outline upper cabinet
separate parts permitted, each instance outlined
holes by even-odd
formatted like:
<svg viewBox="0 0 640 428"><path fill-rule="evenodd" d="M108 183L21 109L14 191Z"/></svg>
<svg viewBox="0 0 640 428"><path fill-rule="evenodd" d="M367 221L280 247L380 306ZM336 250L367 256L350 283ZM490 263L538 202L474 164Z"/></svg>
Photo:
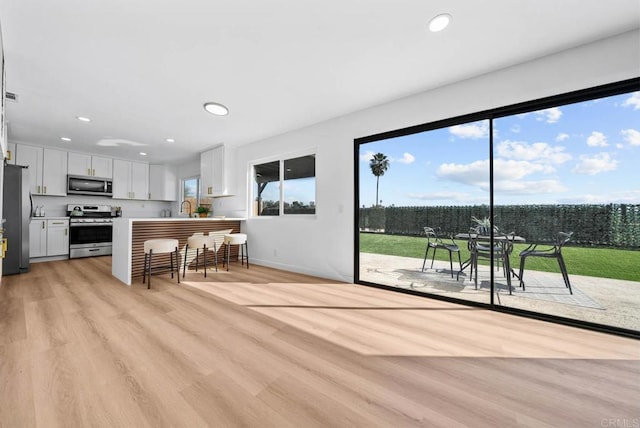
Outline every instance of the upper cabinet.
<svg viewBox="0 0 640 428"><path fill-rule="evenodd" d="M163 201L177 201L177 190L178 186L177 175L175 167L168 165L149 165L149 199Z"/></svg>
<svg viewBox="0 0 640 428"><path fill-rule="evenodd" d="M201 153L201 177L203 189L203 193L210 197L229 196L235 194L235 184L233 178L233 170L235 163L236 149L227 146L221 145L208 151Z"/></svg>
<svg viewBox="0 0 640 428"><path fill-rule="evenodd" d="M113 161L113 198L120 199L130 199L145 200L149 199L149 165L145 163L127 161L115 159Z"/></svg>
<svg viewBox="0 0 640 428"><path fill-rule="evenodd" d="M69 152L68 155L68 174L73 175L91 176L105 178L113 178L113 160L110 158L90 155L81 153Z"/></svg>
<svg viewBox="0 0 640 428"><path fill-rule="evenodd" d="M22 144L16 147L16 164L28 166L29 170L30 190L32 194L60 196L66 196L67 156L67 152L54 149L44 149L40 147L30 146Z"/></svg>

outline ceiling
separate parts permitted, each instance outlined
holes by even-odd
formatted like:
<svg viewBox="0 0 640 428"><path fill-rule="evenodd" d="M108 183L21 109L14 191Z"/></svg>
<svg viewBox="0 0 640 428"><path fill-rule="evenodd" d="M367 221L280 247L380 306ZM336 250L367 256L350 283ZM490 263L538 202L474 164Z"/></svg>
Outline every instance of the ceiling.
<svg viewBox="0 0 640 428"><path fill-rule="evenodd" d="M0 0L0 21L5 52L7 90L18 95L18 102L6 102L9 140L159 163L185 161L216 144L242 145L416 93L635 29L640 27L640 0L493 0L487 3L471 0L153 0ZM439 34L427 31L428 20L442 11L454 16L451 25ZM225 104L231 112L219 118L204 111L203 104L210 101ZM90 117L90 123L78 122L76 116ZM72 142L60 141L60 137L70 137Z"/></svg>

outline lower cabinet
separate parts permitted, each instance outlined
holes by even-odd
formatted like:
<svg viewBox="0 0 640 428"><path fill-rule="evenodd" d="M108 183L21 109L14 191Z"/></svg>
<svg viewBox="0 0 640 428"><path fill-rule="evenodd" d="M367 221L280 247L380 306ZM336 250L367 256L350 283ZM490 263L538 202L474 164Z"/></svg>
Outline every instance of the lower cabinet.
<svg viewBox="0 0 640 428"><path fill-rule="evenodd" d="M69 254L69 219L32 219L30 223L30 245L29 250L31 258L40 257L65 255Z"/></svg>
<svg viewBox="0 0 640 428"><path fill-rule="evenodd" d="M30 223L29 232L29 243L30 241L29 252L30 258L47 256L47 220L41 219L32 219Z"/></svg>

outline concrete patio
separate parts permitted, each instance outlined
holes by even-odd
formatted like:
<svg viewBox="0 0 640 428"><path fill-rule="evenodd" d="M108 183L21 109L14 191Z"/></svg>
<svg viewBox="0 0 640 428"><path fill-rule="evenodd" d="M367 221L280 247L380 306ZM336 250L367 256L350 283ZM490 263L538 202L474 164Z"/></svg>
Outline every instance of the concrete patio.
<svg viewBox="0 0 640 428"><path fill-rule="evenodd" d="M509 294L505 278L501 269L495 276L497 287L495 303L505 306L633 330L640 331L640 282L574 275L570 275L573 294L566 288L560 274L529 270L525 271L525 291L520 288L518 278L512 278L512 295ZM490 303L490 272L488 266L479 266L477 291L467 269L456 281L457 266L454 261L454 270L452 279L449 263L436 260L432 270L428 261L424 272L421 272L423 259L364 253L360 253L360 280L432 294L442 295L477 302Z"/></svg>

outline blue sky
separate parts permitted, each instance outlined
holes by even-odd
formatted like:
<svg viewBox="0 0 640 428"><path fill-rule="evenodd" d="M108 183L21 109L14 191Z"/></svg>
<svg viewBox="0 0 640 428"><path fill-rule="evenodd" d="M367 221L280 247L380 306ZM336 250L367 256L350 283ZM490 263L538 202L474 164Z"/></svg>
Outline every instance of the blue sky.
<svg viewBox="0 0 640 428"><path fill-rule="evenodd" d="M502 204L629 203L640 204L640 91L498 119L494 121L494 163L495 203ZM390 167L380 179L379 198L385 206L458 205L488 204L489 200L489 121L481 121L360 145L360 205L370 206L375 203L376 180L369 167L369 161L374 153L384 153L390 161Z"/></svg>

